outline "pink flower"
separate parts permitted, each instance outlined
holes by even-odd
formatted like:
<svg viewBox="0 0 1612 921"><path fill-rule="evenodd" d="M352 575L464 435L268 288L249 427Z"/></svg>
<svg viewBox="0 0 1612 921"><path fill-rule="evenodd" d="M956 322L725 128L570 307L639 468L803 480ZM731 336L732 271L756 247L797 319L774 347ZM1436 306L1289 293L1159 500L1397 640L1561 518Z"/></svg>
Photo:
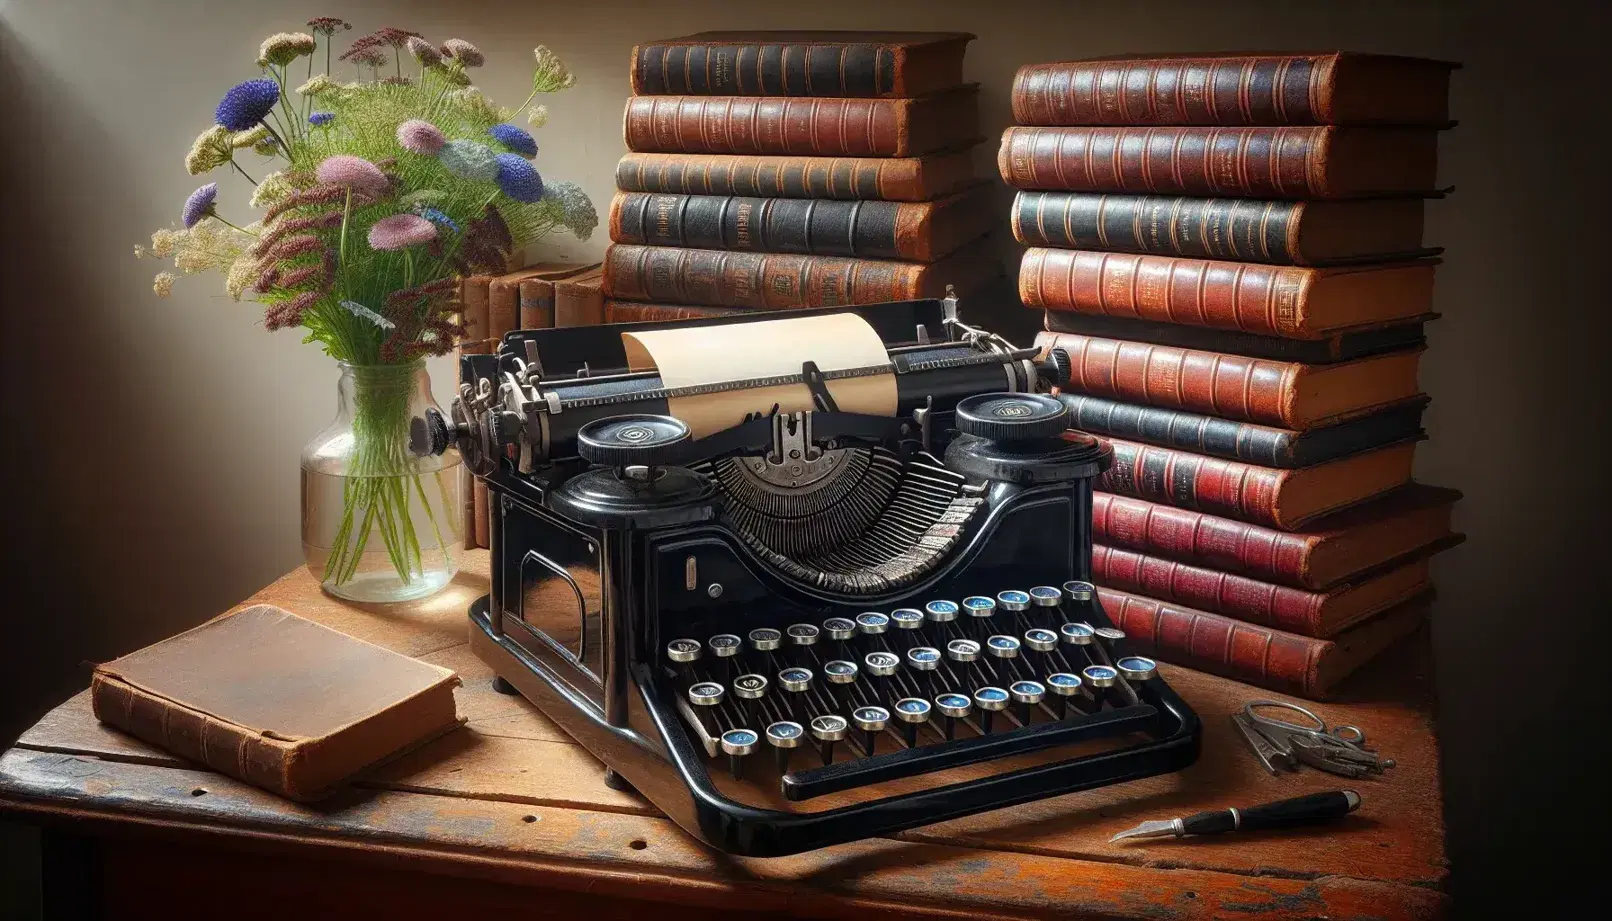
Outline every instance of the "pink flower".
<svg viewBox="0 0 1612 921"><path fill-rule="evenodd" d="M372 226L368 235L368 242L372 249L386 251L403 249L433 240L437 234L436 226L427 219L411 213L403 213L381 219Z"/></svg>
<svg viewBox="0 0 1612 921"><path fill-rule="evenodd" d="M441 130L429 122L418 119L411 119L400 124L397 130L397 138L400 145L411 152L427 156L434 156L446 143L447 139Z"/></svg>
<svg viewBox="0 0 1612 921"><path fill-rule="evenodd" d="M323 160L314 171L319 183L343 187L355 191L380 193L387 189L389 181L381 169L371 162L359 157L348 155L334 155Z"/></svg>

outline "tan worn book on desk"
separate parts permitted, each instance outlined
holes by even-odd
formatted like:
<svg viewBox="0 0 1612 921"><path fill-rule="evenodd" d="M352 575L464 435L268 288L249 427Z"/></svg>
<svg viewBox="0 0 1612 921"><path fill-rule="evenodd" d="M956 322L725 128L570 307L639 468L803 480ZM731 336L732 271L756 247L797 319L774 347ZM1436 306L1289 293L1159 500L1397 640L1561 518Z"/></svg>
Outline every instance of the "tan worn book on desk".
<svg viewBox="0 0 1612 921"><path fill-rule="evenodd" d="M453 671L366 643L268 604L251 606L95 668L90 692L96 718L172 753L299 802L321 799L363 770L458 727L453 691L461 682Z"/></svg>

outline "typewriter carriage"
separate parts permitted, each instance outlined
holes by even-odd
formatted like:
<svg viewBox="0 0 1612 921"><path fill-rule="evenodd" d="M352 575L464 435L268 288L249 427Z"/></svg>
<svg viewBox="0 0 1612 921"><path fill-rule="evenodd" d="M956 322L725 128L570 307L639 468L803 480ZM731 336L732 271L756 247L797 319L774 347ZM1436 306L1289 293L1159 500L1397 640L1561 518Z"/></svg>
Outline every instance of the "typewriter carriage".
<svg viewBox="0 0 1612 921"><path fill-rule="evenodd" d="M855 417L819 400L815 412L763 414L701 441L630 434L655 446L591 444L605 418L666 415L652 375L607 370L621 367L619 332L643 325L511 333L494 356L465 356L454 420L421 425L421 448L457 441L493 498L491 591L472 609L472 646L497 672L622 777L694 834L725 851L759 856L785 854L1181 768L1197 757L1198 720L1161 680L1125 683L1111 706L1073 720L1037 705L1027 723L982 735L976 720L963 737L909 747L881 734L874 753L810 767L810 741L775 793L720 777L721 745L686 698L688 681L661 656L670 640L821 622L826 616L890 608L910 599L989 596L1004 588L1089 578L1091 482L1109 460L1105 448L1076 432L1054 445L1045 440L1063 423L1019 416L1053 415L1059 404L1034 397L1008 398L1002 418L968 418L995 393L1033 394L1058 363L956 322L954 304L923 301L830 310L861 314L884 338L901 383L900 413L892 418ZM1145 740L1128 748L1059 760L1034 755L1116 738ZM1066 601L1070 616L1109 626L1096 602ZM1121 650L1095 646L1094 653L1112 667ZM923 790L913 778L936 778L946 785Z"/></svg>

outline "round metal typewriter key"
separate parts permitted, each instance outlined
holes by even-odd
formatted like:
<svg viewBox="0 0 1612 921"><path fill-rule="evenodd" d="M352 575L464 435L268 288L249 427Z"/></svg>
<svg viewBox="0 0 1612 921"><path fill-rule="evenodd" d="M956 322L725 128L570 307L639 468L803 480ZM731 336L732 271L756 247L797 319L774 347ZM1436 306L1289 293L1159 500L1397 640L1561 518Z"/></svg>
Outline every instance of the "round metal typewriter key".
<svg viewBox="0 0 1612 921"><path fill-rule="evenodd" d="M963 599L962 606L969 616L969 624L968 633L977 638L983 638L991 633L990 618L994 616L996 609L996 603L993 599L983 596L970 596Z"/></svg>
<svg viewBox="0 0 1612 921"><path fill-rule="evenodd" d="M1117 669L1121 676L1132 681L1147 681L1156 675L1157 667L1156 662L1149 658L1138 656L1128 656L1119 659L1116 663Z"/></svg>
<svg viewBox="0 0 1612 921"><path fill-rule="evenodd" d="M947 623L953 621L957 618L960 608L956 602L945 600L933 600L925 604L924 612L928 619L936 623Z"/></svg>
<svg viewBox="0 0 1612 921"><path fill-rule="evenodd" d="M988 686L977 689L972 700L981 713L981 728L982 734L990 734L993 714L1006 708L1010 699L1009 692L997 687Z"/></svg>
<svg viewBox="0 0 1612 921"><path fill-rule="evenodd" d="M955 727L956 721L967 717L972 709L972 702L968 696L962 694L949 692L937 696L935 700L936 707L945 718L944 731L944 738L950 742L955 736Z"/></svg>
<svg viewBox="0 0 1612 921"><path fill-rule="evenodd" d="M691 686L688 690L688 696L691 703L697 706L706 707L717 706L722 700L726 691L722 685L714 682L700 682Z"/></svg>
<svg viewBox="0 0 1612 921"><path fill-rule="evenodd" d="M1017 638L1005 635L993 635L986 641L986 648L993 656L1003 659L1012 659L1018 656L1021 644Z"/></svg>
<svg viewBox="0 0 1612 921"><path fill-rule="evenodd" d="M1042 628L1033 628L1025 632L1024 645L1035 652L1049 652L1055 649L1058 643L1058 635L1050 630Z"/></svg>
<svg viewBox="0 0 1612 921"><path fill-rule="evenodd" d="M1045 686L1039 682L1030 680L1020 680L1010 685L1009 690L1013 700L1018 706L1018 714L1021 724L1026 726L1030 724L1034 706L1042 701L1046 694L1047 690Z"/></svg>
<svg viewBox="0 0 1612 921"><path fill-rule="evenodd" d="M668 643L666 650L668 659L675 663L689 663L699 659L702 651L702 646L697 640L683 638L675 639Z"/></svg>
<svg viewBox="0 0 1612 921"><path fill-rule="evenodd" d="M771 628L758 628L751 631L748 636L751 645L756 651L767 652L779 649L782 641L782 634L778 630Z"/></svg>
<svg viewBox="0 0 1612 921"><path fill-rule="evenodd" d="M1028 593L1017 590L1009 590L998 593L996 600L999 606L1004 610L1012 612L1018 612L1026 610L1030 605L1031 599Z"/></svg>
<svg viewBox="0 0 1612 921"><path fill-rule="evenodd" d="M937 648L920 646L907 650L905 656L907 667L921 671L934 671L939 665L941 658L941 653Z"/></svg>
<svg viewBox="0 0 1612 921"><path fill-rule="evenodd" d="M808 623L798 623L789 626L786 631L793 646L802 647L815 645L820 635L819 627Z"/></svg>
<svg viewBox="0 0 1612 921"><path fill-rule="evenodd" d="M765 730L766 741L773 747L775 755L775 764L779 773L786 773L790 752L800 745L805 736L805 730L799 723L791 721L779 721L768 725Z"/></svg>
<svg viewBox="0 0 1612 921"><path fill-rule="evenodd" d="M736 780L742 779L742 758L752 753L759 740L758 734L750 729L730 729L722 735L720 741L722 750L729 756L730 775Z"/></svg>
<svg viewBox="0 0 1612 921"><path fill-rule="evenodd" d="M960 639L947 642L947 655L956 662L969 663L978 660L981 648L980 643L967 639Z"/></svg>
<svg viewBox="0 0 1612 921"><path fill-rule="evenodd" d="M887 631L890 620L888 616L878 612L866 612L859 614L855 618L858 629L861 633L869 635L880 635Z"/></svg>
<svg viewBox="0 0 1612 921"><path fill-rule="evenodd" d="M786 690L792 692L804 692L810 688L813 680L813 673L808 669L796 667L785 669L778 674L779 683Z"/></svg>
<svg viewBox="0 0 1612 921"><path fill-rule="evenodd" d="M877 734L886 727L890 719L890 712L881 706L858 707L852 714L852 721L856 727L863 731L863 750L865 756L871 756L874 752Z"/></svg>
<svg viewBox="0 0 1612 921"><path fill-rule="evenodd" d="M848 684L855 681L859 670L857 665L853 662L845 660L833 660L824 664L823 671L827 680L833 684Z"/></svg>
<svg viewBox="0 0 1612 921"><path fill-rule="evenodd" d="M1098 639L1110 650L1114 649L1116 644L1125 638L1125 633L1121 630L1112 626L1096 628L1095 633Z"/></svg>
<svg viewBox="0 0 1612 921"><path fill-rule="evenodd" d="M707 646L714 657L725 658L737 655L742 647L742 641L737 635L729 634L718 634L708 639Z"/></svg>
<svg viewBox="0 0 1612 921"><path fill-rule="evenodd" d="M894 609L889 616L890 621L894 624L897 629L916 629L921 627L924 622L923 612L910 608Z"/></svg>
<svg viewBox="0 0 1612 921"><path fill-rule="evenodd" d="M824 765L832 763L834 743L845 738L848 731L848 722L842 717L835 715L821 715L813 719L810 724L810 730L813 736L819 743L819 755Z"/></svg>
<svg viewBox="0 0 1612 921"><path fill-rule="evenodd" d="M892 653L881 651L876 651L864 657L863 663L870 675L882 677L894 674L900 663L900 659Z"/></svg>
<svg viewBox="0 0 1612 921"><path fill-rule="evenodd" d="M1100 707L1107 695L1118 679L1119 673L1115 668L1104 665L1091 665L1082 669L1082 678L1087 687L1091 689L1096 704Z"/></svg>
<svg viewBox="0 0 1612 921"><path fill-rule="evenodd" d="M746 674L737 677L731 682L734 695L739 698L749 700L758 699L765 696L768 686L768 680L765 676L758 674Z"/></svg>
<svg viewBox="0 0 1612 921"><path fill-rule="evenodd" d="M1096 588L1091 582L1073 580L1063 583L1062 587L1065 598L1071 602L1082 603L1090 602L1096 595Z"/></svg>
<svg viewBox="0 0 1612 921"><path fill-rule="evenodd" d="M851 619L840 617L833 617L825 620L822 626L823 630L831 640L842 641L851 639L857 631L857 623Z"/></svg>
<svg viewBox="0 0 1612 921"><path fill-rule="evenodd" d="M894 710L896 717L903 722L903 736L908 748L917 747L917 732L920 725L928 721L932 708L929 702L921 698L903 698L895 703Z"/></svg>
<svg viewBox="0 0 1612 921"><path fill-rule="evenodd" d="M1064 623L1060 628L1060 635L1064 643L1081 646L1091 645L1095 636L1095 630L1088 624L1081 622L1079 623Z"/></svg>
<svg viewBox="0 0 1612 921"><path fill-rule="evenodd" d="M1057 672L1047 676L1046 685L1050 693L1059 698L1060 702L1059 719L1067 718L1073 699L1081 693L1082 682L1079 676L1065 672Z"/></svg>
<svg viewBox="0 0 1612 921"><path fill-rule="evenodd" d="M1051 586L1036 586L1028 591L1033 605L1039 607L1058 607L1063 595L1059 589Z"/></svg>

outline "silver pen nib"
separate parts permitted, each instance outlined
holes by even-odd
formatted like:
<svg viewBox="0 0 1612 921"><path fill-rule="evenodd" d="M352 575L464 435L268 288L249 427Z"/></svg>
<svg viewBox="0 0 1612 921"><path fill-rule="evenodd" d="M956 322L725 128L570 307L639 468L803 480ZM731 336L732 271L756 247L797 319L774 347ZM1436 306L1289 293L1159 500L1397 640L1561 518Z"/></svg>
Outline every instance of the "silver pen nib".
<svg viewBox="0 0 1612 921"><path fill-rule="evenodd" d="M1184 824L1180 818L1164 820L1154 820L1146 821L1135 827L1118 833L1110 839L1110 843L1129 838L1146 838L1170 836L1181 836L1185 834Z"/></svg>

